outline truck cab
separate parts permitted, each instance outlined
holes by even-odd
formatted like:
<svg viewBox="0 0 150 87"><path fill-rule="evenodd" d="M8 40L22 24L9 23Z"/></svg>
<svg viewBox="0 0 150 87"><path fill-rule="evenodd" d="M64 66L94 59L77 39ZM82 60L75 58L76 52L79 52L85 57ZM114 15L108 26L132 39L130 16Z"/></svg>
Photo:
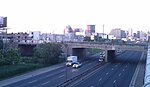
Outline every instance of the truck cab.
<svg viewBox="0 0 150 87"><path fill-rule="evenodd" d="M67 56L66 65L67 66L71 66L75 63L77 62L77 56L69 56L68 58Z"/></svg>

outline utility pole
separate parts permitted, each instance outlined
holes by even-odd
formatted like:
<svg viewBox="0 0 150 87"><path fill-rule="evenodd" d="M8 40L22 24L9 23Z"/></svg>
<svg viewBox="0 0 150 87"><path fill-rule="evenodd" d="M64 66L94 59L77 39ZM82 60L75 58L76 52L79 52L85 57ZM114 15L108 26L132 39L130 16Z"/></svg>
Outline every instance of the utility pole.
<svg viewBox="0 0 150 87"><path fill-rule="evenodd" d="M103 23L103 39L104 37L104 27L105 25Z"/></svg>

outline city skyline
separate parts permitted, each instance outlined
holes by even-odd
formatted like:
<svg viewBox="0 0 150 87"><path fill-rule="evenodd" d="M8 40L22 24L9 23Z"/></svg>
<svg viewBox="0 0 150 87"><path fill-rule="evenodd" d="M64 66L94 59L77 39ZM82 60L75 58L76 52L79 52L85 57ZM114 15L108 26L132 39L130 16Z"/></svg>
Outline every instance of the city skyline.
<svg viewBox="0 0 150 87"><path fill-rule="evenodd" d="M116 0L111 1L107 0L70 0L57 0L53 1L49 0L21 0L23 1L17 0L12 0L14 1L7 0L3 0L5 1L1 1L0 10L0 16L7 16L8 18L8 28L11 28L7 31L10 32L21 32L36 31L40 31L44 33L63 33L63 29L68 25L69 25L73 28L82 28L85 30L87 25L92 24L97 25L95 26L96 32L103 32L103 24L105 25L105 29L104 32L108 34L109 32L110 34L111 29L117 28L121 28L123 30L127 30L131 28L133 29L133 32L139 31L143 30L142 31L146 32L148 31L150 27L149 22L150 24L150 16L149 18L150 13L148 11L150 7L148 3L150 1L146 0L122 0L124 1Z"/></svg>

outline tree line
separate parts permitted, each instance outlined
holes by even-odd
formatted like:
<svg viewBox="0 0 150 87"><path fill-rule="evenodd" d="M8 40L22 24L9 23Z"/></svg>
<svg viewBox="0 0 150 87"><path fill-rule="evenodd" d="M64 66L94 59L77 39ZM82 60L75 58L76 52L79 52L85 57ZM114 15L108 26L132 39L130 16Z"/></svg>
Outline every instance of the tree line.
<svg viewBox="0 0 150 87"><path fill-rule="evenodd" d="M61 55L62 51L61 47L63 46L60 44L48 43L44 43L37 45L34 49L34 53L33 57L29 58L28 57L22 58L20 54L21 54L19 48L13 48L6 46L10 43L3 43L2 39L1 41L0 39L0 66L7 65L17 64L22 63L29 63L44 64L48 65L55 64L59 62L59 58Z"/></svg>

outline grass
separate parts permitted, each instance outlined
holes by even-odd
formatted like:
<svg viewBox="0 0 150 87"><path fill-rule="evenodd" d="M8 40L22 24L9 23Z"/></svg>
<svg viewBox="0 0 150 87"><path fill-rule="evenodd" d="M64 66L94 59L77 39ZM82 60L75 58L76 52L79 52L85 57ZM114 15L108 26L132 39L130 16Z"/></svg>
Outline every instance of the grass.
<svg viewBox="0 0 150 87"><path fill-rule="evenodd" d="M13 76L21 74L35 69L43 67L43 65L37 64L18 64L14 65L9 65L1 66L0 69L0 80L7 79L5 78L13 77Z"/></svg>
<svg viewBox="0 0 150 87"><path fill-rule="evenodd" d="M25 57L23 58L22 58L25 63L26 64L22 64L8 65L0 66L0 80L2 80L13 77L14 76L22 74L36 69L44 67L51 66L52 64L43 65L45 64L41 65L43 64L34 64L33 62L33 58ZM65 61L64 58L60 58L58 63L61 63Z"/></svg>

